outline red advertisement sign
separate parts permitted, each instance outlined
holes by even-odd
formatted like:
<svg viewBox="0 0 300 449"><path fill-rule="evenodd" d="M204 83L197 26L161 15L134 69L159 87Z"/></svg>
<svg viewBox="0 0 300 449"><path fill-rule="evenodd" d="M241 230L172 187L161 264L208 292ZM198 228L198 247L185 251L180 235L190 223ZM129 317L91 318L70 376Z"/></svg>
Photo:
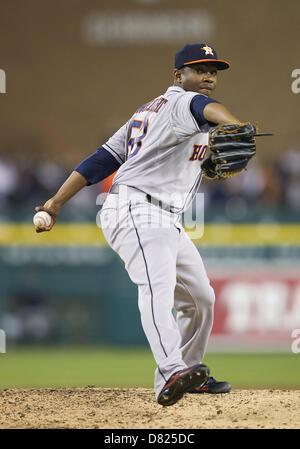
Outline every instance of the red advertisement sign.
<svg viewBox="0 0 300 449"><path fill-rule="evenodd" d="M211 339L213 345L237 347L245 345L263 349L272 348L286 350L291 350L292 334L295 334L295 329L300 329L300 274L292 270L267 269L262 267L256 269L220 271L209 272L212 285L216 293L215 316Z"/></svg>

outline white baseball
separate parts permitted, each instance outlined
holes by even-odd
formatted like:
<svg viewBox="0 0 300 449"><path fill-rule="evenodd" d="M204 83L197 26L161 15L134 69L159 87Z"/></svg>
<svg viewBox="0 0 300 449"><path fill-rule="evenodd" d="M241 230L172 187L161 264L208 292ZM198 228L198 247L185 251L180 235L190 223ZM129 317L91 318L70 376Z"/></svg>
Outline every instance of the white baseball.
<svg viewBox="0 0 300 449"><path fill-rule="evenodd" d="M38 212L34 215L33 220L34 225L37 227L49 226L51 223L51 217L48 213L44 211L39 211L41 212Z"/></svg>

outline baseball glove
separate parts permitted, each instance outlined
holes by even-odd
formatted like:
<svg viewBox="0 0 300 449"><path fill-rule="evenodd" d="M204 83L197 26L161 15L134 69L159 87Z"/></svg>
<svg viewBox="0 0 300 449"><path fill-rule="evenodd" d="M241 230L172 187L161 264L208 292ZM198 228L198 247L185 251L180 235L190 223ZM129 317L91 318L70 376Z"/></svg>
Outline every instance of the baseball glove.
<svg viewBox="0 0 300 449"><path fill-rule="evenodd" d="M203 175L209 179L225 179L230 177L245 170L249 161L256 154L256 142L255 144L256 129L251 123L247 122L240 125L236 124L232 125L220 125L210 129L209 134L209 146L210 154L204 160L201 165Z"/></svg>

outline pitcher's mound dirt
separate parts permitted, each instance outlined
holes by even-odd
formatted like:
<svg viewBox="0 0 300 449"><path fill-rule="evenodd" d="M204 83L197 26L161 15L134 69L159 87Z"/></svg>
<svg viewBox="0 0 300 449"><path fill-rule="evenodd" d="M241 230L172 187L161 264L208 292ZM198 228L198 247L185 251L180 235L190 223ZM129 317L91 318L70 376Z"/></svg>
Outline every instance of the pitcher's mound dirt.
<svg viewBox="0 0 300 449"><path fill-rule="evenodd" d="M153 390L144 388L127 388L129 389L88 387L82 388L37 389L8 389L0 390L0 428L82 428L119 429L186 429L271 428L300 428L300 390L233 390L230 394L216 395L203 395L187 394L175 405L168 407L159 406L156 402Z"/></svg>

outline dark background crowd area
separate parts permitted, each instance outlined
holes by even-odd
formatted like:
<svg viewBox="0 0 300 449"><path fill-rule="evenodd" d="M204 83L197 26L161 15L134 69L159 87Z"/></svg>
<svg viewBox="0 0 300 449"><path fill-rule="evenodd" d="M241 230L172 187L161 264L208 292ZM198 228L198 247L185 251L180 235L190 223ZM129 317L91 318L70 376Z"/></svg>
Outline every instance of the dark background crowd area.
<svg viewBox="0 0 300 449"><path fill-rule="evenodd" d="M208 221L234 221L249 222L262 221L299 222L300 198L300 185L299 82L298 78L300 29L299 24L300 2L291 0L283 6L280 0L253 0L250 9L237 0L217 0L188 0L184 3L177 0L45 0L11 0L2 3L0 18L0 69L6 78L5 93L0 93L0 221L32 221L34 206L42 204L51 197L77 164L91 153L127 121L138 108L164 92L173 82L174 54L187 43L204 42L216 49L219 58L230 61L230 69L218 72L218 84L213 96L224 105L241 121L249 121L258 126L259 133L273 133L273 137L257 137L257 156L250 162L248 171L224 182L203 180L199 190L205 193L205 216ZM101 184L85 188L64 207L60 219L73 221L94 220L99 208L96 204L97 194L109 188L111 178Z"/></svg>
<svg viewBox="0 0 300 449"><path fill-rule="evenodd" d="M251 221L262 220L299 221L300 217L300 149L296 148L283 151L281 156L267 163L254 158L248 166L248 170L225 181L215 181L203 180L199 192L204 192L205 210L206 219L221 221ZM43 204L52 197L72 171L74 166L67 166L59 161L45 157L42 152L34 156L33 151L23 150L6 152L0 156L0 221L24 221L31 220L34 213L34 206ZM94 220L97 210L96 199L98 194L108 190L112 181L112 176L104 182L85 188L69 201L64 209L63 220Z"/></svg>

